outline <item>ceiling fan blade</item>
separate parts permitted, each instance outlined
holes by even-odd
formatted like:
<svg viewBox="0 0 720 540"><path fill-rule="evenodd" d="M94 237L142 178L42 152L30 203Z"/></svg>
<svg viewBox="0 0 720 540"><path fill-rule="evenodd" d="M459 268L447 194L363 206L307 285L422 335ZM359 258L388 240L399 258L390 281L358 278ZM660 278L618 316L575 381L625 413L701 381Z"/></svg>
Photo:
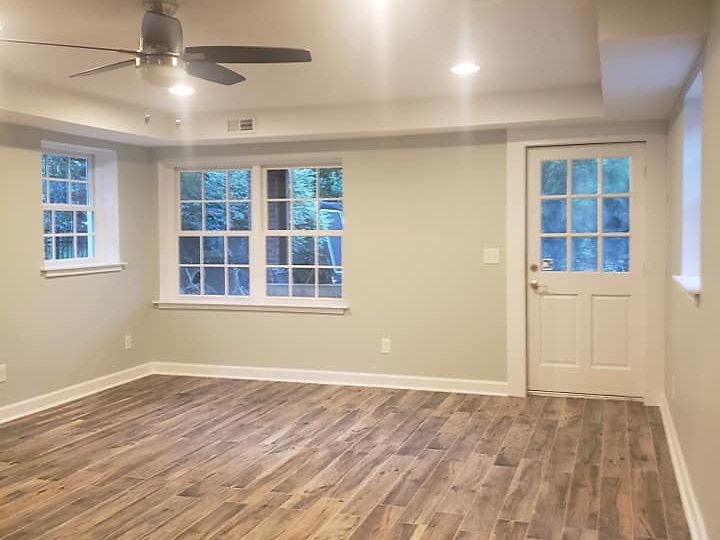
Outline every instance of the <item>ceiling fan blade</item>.
<svg viewBox="0 0 720 540"><path fill-rule="evenodd" d="M187 60L199 59L217 63L278 63L311 62L311 54L309 50L292 48L241 46L198 46L185 48L185 55Z"/></svg>
<svg viewBox="0 0 720 540"><path fill-rule="evenodd" d="M186 62L186 70L188 74L194 77L225 85L231 85L245 81L246 78L232 70L214 63L201 61Z"/></svg>
<svg viewBox="0 0 720 540"><path fill-rule="evenodd" d="M70 78L74 78L112 71L128 66L134 66L136 62L135 59L131 59L115 63L101 66L70 75Z"/></svg>
<svg viewBox="0 0 720 540"><path fill-rule="evenodd" d="M40 45L58 47L81 49L90 50L115 52L135 55L142 54L135 50L108 48L87 46L66 44L42 42L29 41L9 39L4 39L0 38L0 42L20 44L25 44Z"/></svg>

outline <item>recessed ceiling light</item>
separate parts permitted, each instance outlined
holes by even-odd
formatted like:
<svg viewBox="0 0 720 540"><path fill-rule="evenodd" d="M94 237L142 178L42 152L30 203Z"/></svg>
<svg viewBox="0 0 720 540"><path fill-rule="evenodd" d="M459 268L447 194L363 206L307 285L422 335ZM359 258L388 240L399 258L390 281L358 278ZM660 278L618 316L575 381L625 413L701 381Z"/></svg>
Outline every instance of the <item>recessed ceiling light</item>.
<svg viewBox="0 0 720 540"><path fill-rule="evenodd" d="M463 62L452 66L451 70L454 74L459 75L468 75L473 74L479 71L480 67L476 64L471 62Z"/></svg>
<svg viewBox="0 0 720 540"><path fill-rule="evenodd" d="M178 84L171 86L168 90L171 94L179 96L189 96L195 93L194 88L184 84Z"/></svg>

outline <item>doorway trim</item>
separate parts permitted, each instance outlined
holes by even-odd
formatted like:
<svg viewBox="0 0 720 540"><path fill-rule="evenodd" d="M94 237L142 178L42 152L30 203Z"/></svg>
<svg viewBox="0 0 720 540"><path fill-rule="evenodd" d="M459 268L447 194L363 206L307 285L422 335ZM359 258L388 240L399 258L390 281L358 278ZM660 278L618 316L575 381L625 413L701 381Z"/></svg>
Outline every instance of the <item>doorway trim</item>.
<svg viewBox="0 0 720 540"><path fill-rule="evenodd" d="M645 224L648 233L646 237L646 283L644 293L646 299L645 350L646 379L643 397L647 405L660 405L664 389L664 373L665 343L664 339L665 287L667 264L665 249L666 205L666 151L667 141L665 122L634 122L636 123L597 124L548 128L518 128L508 130L506 196L506 275L507 377L509 395L527 395L528 354L527 339L527 267L526 254L527 232L526 226L527 204L527 155L530 148L552 146L645 142L646 185Z"/></svg>

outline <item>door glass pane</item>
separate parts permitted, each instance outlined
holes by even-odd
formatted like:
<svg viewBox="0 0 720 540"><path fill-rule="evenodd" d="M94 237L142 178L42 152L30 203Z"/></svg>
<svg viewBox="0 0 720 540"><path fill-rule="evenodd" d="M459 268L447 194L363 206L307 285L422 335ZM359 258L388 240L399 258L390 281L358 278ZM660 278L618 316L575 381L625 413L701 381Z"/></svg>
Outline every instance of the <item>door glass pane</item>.
<svg viewBox="0 0 720 540"><path fill-rule="evenodd" d="M572 199L572 232L579 233L590 233L597 232L598 218L598 208L597 199L594 198L590 199Z"/></svg>
<svg viewBox="0 0 720 540"><path fill-rule="evenodd" d="M224 264L225 244L225 237L216 237L203 237L203 262L206 264Z"/></svg>
<svg viewBox="0 0 720 540"><path fill-rule="evenodd" d="M607 237L603 239L603 272L628 272L630 267L629 243L630 239L627 237Z"/></svg>
<svg viewBox="0 0 720 540"><path fill-rule="evenodd" d="M567 160L547 160L542 162L541 167L542 176L541 181L541 191L542 195L563 195L567 193Z"/></svg>
<svg viewBox="0 0 720 540"><path fill-rule="evenodd" d="M204 274L204 291L206 295L225 295L225 268L209 267L203 268Z"/></svg>
<svg viewBox="0 0 720 540"><path fill-rule="evenodd" d="M210 171L205 173L205 200L226 200L226 176L225 172L219 171Z"/></svg>
<svg viewBox="0 0 720 540"><path fill-rule="evenodd" d="M290 208L288 202L268 202L268 229L273 230L289 230L290 214Z"/></svg>
<svg viewBox="0 0 720 540"><path fill-rule="evenodd" d="M180 264L200 264L200 237L179 237L179 260Z"/></svg>
<svg viewBox="0 0 720 540"><path fill-rule="evenodd" d="M288 265L288 237L267 237L266 242L266 261L268 265Z"/></svg>
<svg viewBox="0 0 720 540"><path fill-rule="evenodd" d="M181 203L181 230L202 230L202 204L198 202L194 202L192 203Z"/></svg>
<svg viewBox="0 0 720 540"><path fill-rule="evenodd" d="M597 237L574 237L572 240L572 270L575 272L592 272L597 271Z"/></svg>
<svg viewBox="0 0 720 540"><path fill-rule="evenodd" d="M230 225L230 230L250 230L251 226L250 203L229 203Z"/></svg>
<svg viewBox="0 0 720 540"><path fill-rule="evenodd" d="M309 268L292 268L292 279L293 283L292 288L292 296L297 297L315 297L315 269Z"/></svg>
<svg viewBox="0 0 720 540"><path fill-rule="evenodd" d="M293 228L297 230L313 230L317 228L317 202L295 202L293 205Z"/></svg>
<svg viewBox="0 0 720 540"><path fill-rule="evenodd" d="M288 170L269 170L267 173L267 181L268 199L285 199L289 198L288 181Z"/></svg>
<svg viewBox="0 0 720 540"><path fill-rule="evenodd" d="M198 201L202 199L202 175L198 172L182 172L180 175L180 184L181 200L193 200Z"/></svg>
<svg viewBox="0 0 720 540"><path fill-rule="evenodd" d="M292 237L292 265L315 265L315 242L313 237Z"/></svg>
<svg viewBox="0 0 720 540"><path fill-rule="evenodd" d="M249 275L249 268L243 268L231 267L229 270L229 294L233 296L247 296L250 294Z"/></svg>
<svg viewBox="0 0 720 540"><path fill-rule="evenodd" d="M344 221L343 212L343 203L340 201L330 201L324 200L320 202L320 229L325 230L342 230Z"/></svg>
<svg viewBox="0 0 720 540"><path fill-rule="evenodd" d="M341 198L343 195L343 170L339 168L333 168L331 169L320 169L319 174L319 183L320 191L319 196L322 198Z"/></svg>
<svg viewBox="0 0 720 540"><path fill-rule="evenodd" d="M200 294L200 267L181 267L179 270L179 293L185 295L196 295Z"/></svg>
<svg viewBox="0 0 720 540"><path fill-rule="evenodd" d="M572 194L596 194L598 191L598 161L595 159L572 160Z"/></svg>
<svg viewBox="0 0 720 540"><path fill-rule="evenodd" d="M566 238L542 238L542 271L567 271L567 243Z"/></svg>
<svg viewBox="0 0 720 540"><path fill-rule="evenodd" d="M249 264L249 237L228 237L227 242L227 258L229 264Z"/></svg>
<svg viewBox="0 0 720 540"><path fill-rule="evenodd" d="M612 197L603 199L603 232L629 232L630 223L629 218L629 198L625 197Z"/></svg>
<svg viewBox="0 0 720 540"><path fill-rule="evenodd" d="M625 193L629 192L630 182L630 158L626 157L620 158L603 158L603 193Z"/></svg>
<svg viewBox="0 0 720 540"><path fill-rule="evenodd" d="M289 272L288 268L267 268L267 296L289 296Z"/></svg>
<svg viewBox="0 0 720 540"><path fill-rule="evenodd" d="M564 233L567 231L566 200L562 199L560 200L553 199L551 200L542 200L542 233Z"/></svg>
<svg viewBox="0 0 720 540"><path fill-rule="evenodd" d="M235 200L245 200L250 199L250 170L236 170L229 172L229 198Z"/></svg>
<svg viewBox="0 0 720 540"><path fill-rule="evenodd" d="M342 238L338 236L329 236L327 237L318 237L318 264L324 266L342 266Z"/></svg>
<svg viewBox="0 0 720 540"><path fill-rule="evenodd" d="M293 197L297 199L310 198L315 198L317 193L317 178L315 169L307 168L293 169Z"/></svg>
<svg viewBox="0 0 720 540"><path fill-rule="evenodd" d="M225 203L205 203L205 212L206 230L227 230L227 224L226 207Z"/></svg>
<svg viewBox="0 0 720 540"><path fill-rule="evenodd" d="M342 269L336 268L332 268L330 269L319 269L319 297L332 298L342 298Z"/></svg>

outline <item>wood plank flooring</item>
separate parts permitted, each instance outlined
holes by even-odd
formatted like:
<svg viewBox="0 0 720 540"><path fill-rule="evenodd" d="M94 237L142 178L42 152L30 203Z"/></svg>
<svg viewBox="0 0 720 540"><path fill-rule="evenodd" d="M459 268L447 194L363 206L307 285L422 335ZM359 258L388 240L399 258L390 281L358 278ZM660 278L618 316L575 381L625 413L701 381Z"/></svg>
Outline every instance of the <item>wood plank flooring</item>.
<svg viewBox="0 0 720 540"><path fill-rule="evenodd" d="M638 403L537 397L520 398L269 382L152 376L0 426L0 538L9 539L273 539L565 539L569 540L690 539L658 410Z"/></svg>

